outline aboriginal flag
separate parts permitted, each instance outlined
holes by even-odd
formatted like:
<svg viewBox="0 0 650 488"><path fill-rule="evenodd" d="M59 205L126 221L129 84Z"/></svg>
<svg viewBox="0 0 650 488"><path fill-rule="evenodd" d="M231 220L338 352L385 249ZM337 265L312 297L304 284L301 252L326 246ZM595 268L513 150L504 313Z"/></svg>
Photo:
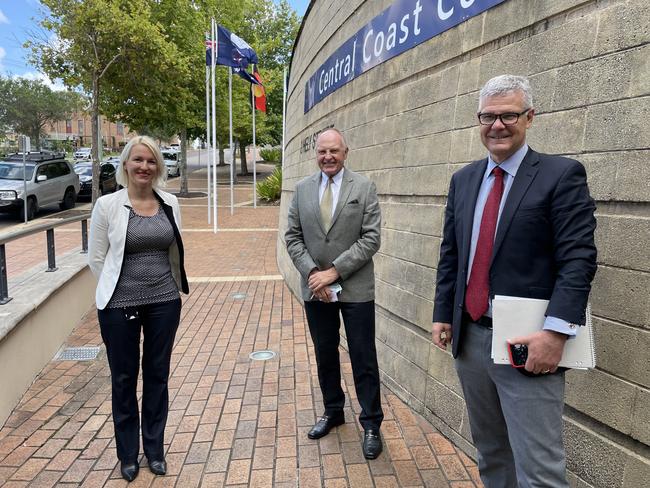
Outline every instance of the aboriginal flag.
<svg viewBox="0 0 650 488"><path fill-rule="evenodd" d="M255 105L256 109L266 113L266 98L265 89L263 85L262 80L256 65L255 64L253 71L253 77L257 80L258 84L251 84L251 89L254 97Z"/></svg>

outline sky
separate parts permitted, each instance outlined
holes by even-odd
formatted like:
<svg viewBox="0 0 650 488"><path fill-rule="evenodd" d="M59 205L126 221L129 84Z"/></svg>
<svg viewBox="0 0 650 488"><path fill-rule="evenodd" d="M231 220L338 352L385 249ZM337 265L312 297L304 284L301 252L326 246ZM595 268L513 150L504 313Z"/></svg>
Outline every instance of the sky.
<svg viewBox="0 0 650 488"><path fill-rule="evenodd" d="M42 18L40 2L36 0L0 0L0 75L7 76L19 76L31 79L43 79L46 83L55 88L62 89L60 84L53 83L28 63L26 59L28 52L22 46L29 36L30 32L41 31L34 18ZM288 2L301 17L306 10L310 0L288 0Z"/></svg>

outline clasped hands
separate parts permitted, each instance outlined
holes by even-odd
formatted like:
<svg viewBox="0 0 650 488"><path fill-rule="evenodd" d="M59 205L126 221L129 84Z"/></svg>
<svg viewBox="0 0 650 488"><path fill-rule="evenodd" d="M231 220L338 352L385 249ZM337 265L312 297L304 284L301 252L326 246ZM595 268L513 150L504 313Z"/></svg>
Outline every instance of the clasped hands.
<svg viewBox="0 0 650 488"><path fill-rule="evenodd" d="M309 275L307 284L316 299L327 303L331 302L330 292L328 286L337 280L340 276L335 267L332 267L325 270L313 270Z"/></svg>
<svg viewBox="0 0 650 488"><path fill-rule="evenodd" d="M509 342L512 344L525 344L528 349L528 357L525 366L525 370L537 374L554 373L557 369L562 356L565 343L567 339L567 335L549 330L542 330L531 334L512 338ZM432 328L432 341L439 349L446 350L446 345L451 343L452 335L450 323L434 322Z"/></svg>

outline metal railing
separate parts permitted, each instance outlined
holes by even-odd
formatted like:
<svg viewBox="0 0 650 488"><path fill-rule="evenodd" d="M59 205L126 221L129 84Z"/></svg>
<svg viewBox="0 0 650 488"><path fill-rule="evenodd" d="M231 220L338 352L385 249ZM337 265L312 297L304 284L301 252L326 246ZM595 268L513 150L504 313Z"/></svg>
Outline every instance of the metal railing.
<svg viewBox="0 0 650 488"><path fill-rule="evenodd" d="M7 233L0 235L0 305L4 305L12 299L9 295L8 290L7 270L5 244L15 240L45 231L47 238L47 249L48 267L45 272L53 272L57 270L56 263L54 229L75 222L81 222L81 235L82 253L87 253L88 249L88 221L90 218L90 212L79 216L63 219L57 222L50 222L33 226L29 228Z"/></svg>

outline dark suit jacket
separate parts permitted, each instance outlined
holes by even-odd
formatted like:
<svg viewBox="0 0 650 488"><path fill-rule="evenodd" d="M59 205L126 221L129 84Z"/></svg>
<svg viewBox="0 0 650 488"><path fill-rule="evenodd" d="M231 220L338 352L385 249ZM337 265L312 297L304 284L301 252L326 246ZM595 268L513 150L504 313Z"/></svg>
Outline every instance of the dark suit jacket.
<svg viewBox="0 0 650 488"><path fill-rule="evenodd" d="M490 298L498 294L550 300L546 314L577 324L585 324L585 310L592 280L596 270L596 249L594 244L595 206L587 187L585 170L580 162L566 158L541 154L530 149L522 161L507 198L497 228L489 276ZM446 208L444 229L438 266L433 321L451 323L453 336L452 353L457 358L461 345L461 323L466 285L474 209L482 178L486 170L487 158L464 167L452 176Z"/></svg>

